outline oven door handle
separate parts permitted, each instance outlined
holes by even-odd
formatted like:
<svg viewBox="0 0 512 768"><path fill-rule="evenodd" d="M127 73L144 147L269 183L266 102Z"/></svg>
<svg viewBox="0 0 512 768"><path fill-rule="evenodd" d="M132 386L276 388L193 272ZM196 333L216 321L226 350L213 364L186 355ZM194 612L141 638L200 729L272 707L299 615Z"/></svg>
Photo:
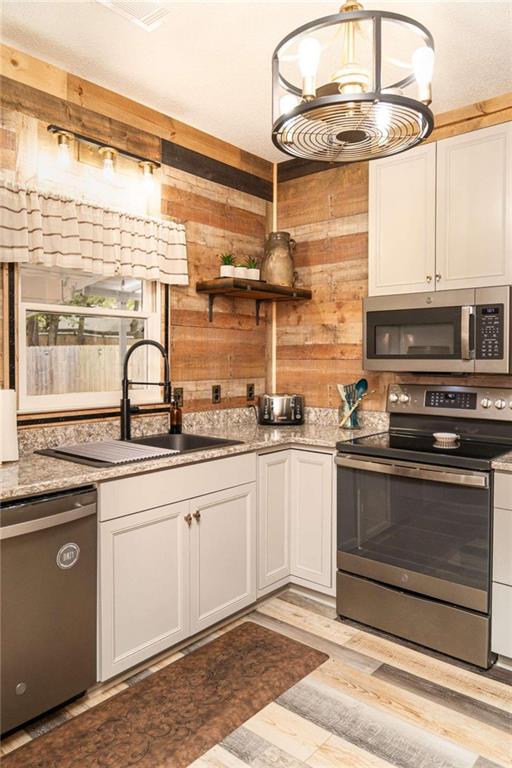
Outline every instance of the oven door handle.
<svg viewBox="0 0 512 768"><path fill-rule="evenodd" d="M376 461L361 457L355 458L351 455L339 454L335 459L335 464L340 467L395 476L410 478L448 484L468 486L485 489L489 487L489 479L486 473L455 470L443 467L438 468L428 465L418 465L414 466L410 464L390 461Z"/></svg>

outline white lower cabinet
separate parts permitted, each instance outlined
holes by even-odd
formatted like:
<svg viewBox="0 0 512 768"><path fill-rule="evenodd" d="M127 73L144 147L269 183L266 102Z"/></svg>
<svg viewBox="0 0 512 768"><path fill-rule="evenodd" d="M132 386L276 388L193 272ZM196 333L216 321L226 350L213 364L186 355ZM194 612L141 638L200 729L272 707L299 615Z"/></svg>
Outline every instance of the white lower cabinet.
<svg viewBox="0 0 512 768"><path fill-rule="evenodd" d="M195 633L249 605L256 600L256 535L255 482L204 496L189 503L192 516L190 547L190 634Z"/></svg>
<svg viewBox="0 0 512 768"><path fill-rule="evenodd" d="M258 589L263 590L290 576L290 533L291 451L285 450L260 456L258 463L258 540L259 544L258 561Z"/></svg>
<svg viewBox="0 0 512 768"><path fill-rule="evenodd" d="M99 487L99 622L98 679L103 681L129 669L255 601L256 597L256 457L254 453L193 465L189 465L102 483Z"/></svg>
<svg viewBox="0 0 512 768"><path fill-rule="evenodd" d="M189 633L189 578L188 571L189 549L189 531L185 520L189 507L188 502L180 502L101 523L100 533L100 574L101 592L100 615L100 679L105 680L141 662L147 658L186 638Z"/></svg>
<svg viewBox="0 0 512 768"><path fill-rule="evenodd" d="M512 659L512 473L495 472L495 479L494 498L495 502L493 528L492 619L491 646L492 651Z"/></svg>
<svg viewBox="0 0 512 768"><path fill-rule="evenodd" d="M333 464L333 455L307 451L291 450L291 576L311 583L312 587L316 585L330 588L333 584L333 544L332 540L333 518L332 480Z"/></svg>
<svg viewBox="0 0 512 768"><path fill-rule="evenodd" d="M258 461L258 588L260 596L290 581L303 586L329 593L334 587L333 517L333 454L304 450L292 449L260 455Z"/></svg>

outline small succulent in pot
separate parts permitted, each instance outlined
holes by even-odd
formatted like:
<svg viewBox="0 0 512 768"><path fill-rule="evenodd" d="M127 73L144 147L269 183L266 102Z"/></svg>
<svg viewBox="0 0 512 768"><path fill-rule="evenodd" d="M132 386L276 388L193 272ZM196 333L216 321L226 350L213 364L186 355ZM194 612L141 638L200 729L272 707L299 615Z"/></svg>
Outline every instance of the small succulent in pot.
<svg viewBox="0 0 512 768"><path fill-rule="evenodd" d="M223 252L220 257L221 264L220 271L220 277L231 277L234 275L235 265L234 255L229 252Z"/></svg>
<svg viewBox="0 0 512 768"><path fill-rule="evenodd" d="M247 277L253 280L260 280L260 273L259 264L258 260L254 257L248 257L246 261Z"/></svg>
<svg viewBox="0 0 512 768"><path fill-rule="evenodd" d="M243 278L247 278L247 269L245 265L240 263L241 264L237 264L234 268L234 276L236 277Z"/></svg>

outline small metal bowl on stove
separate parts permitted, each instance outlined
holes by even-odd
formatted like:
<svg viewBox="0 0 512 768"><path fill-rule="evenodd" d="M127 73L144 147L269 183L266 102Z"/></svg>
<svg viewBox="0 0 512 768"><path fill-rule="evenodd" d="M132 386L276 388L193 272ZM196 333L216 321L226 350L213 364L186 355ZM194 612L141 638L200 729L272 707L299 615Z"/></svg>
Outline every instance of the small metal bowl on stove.
<svg viewBox="0 0 512 768"><path fill-rule="evenodd" d="M458 447L460 443L460 436L455 433L441 432L433 433L434 443L434 447L439 448L449 449L453 449Z"/></svg>

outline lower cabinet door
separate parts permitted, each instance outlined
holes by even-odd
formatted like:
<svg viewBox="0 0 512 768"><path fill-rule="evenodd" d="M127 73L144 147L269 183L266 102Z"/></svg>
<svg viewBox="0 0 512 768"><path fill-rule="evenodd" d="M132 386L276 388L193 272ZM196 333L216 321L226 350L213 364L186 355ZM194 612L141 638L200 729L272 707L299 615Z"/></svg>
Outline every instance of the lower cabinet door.
<svg viewBox="0 0 512 768"><path fill-rule="evenodd" d="M186 638L189 633L189 616L188 561L190 530L185 518L189 510L189 501L159 507L100 524L100 643L99 674L100 680L105 680L135 665Z"/></svg>
<svg viewBox="0 0 512 768"><path fill-rule="evenodd" d="M491 648L492 652L511 658L512 658L512 587L503 584L493 583L492 592L492 617Z"/></svg>
<svg viewBox="0 0 512 768"><path fill-rule="evenodd" d="M319 586L332 587L333 583L332 500L332 483L333 455L306 451L292 450L291 495L291 575Z"/></svg>
<svg viewBox="0 0 512 768"><path fill-rule="evenodd" d="M290 576L290 551L289 541L290 519L290 450L261 455L258 460L258 588L263 589L274 584L282 579Z"/></svg>
<svg viewBox="0 0 512 768"><path fill-rule="evenodd" d="M190 511L192 515L190 559L190 626L192 635L254 602L256 598L256 536L255 483L250 483L195 499L190 502Z"/></svg>

